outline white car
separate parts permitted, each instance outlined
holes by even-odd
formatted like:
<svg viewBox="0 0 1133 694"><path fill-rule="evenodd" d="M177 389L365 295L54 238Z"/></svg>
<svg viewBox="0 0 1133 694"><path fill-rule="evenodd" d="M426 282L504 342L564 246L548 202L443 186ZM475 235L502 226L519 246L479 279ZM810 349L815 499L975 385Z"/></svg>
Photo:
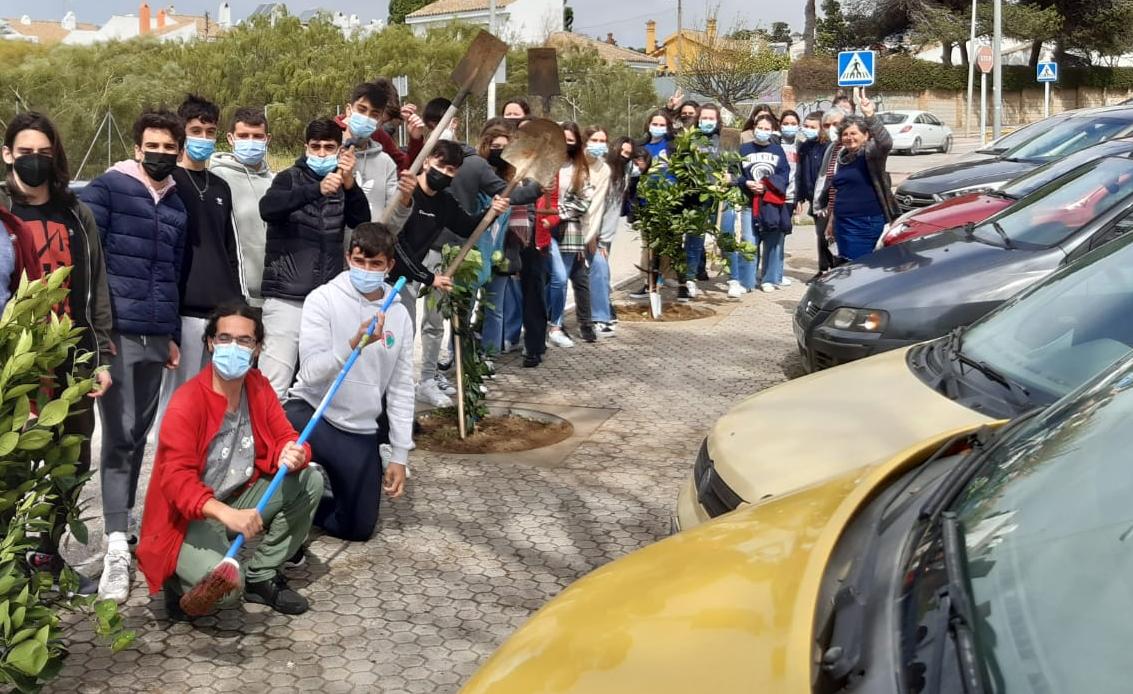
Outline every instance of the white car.
<svg viewBox="0 0 1133 694"><path fill-rule="evenodd" d="M894 141L893 150L915 155L927 150L937 150L944 153L950 152L953 141L952 130L929 112L907 110L883 112L879 115Z"/></svg>

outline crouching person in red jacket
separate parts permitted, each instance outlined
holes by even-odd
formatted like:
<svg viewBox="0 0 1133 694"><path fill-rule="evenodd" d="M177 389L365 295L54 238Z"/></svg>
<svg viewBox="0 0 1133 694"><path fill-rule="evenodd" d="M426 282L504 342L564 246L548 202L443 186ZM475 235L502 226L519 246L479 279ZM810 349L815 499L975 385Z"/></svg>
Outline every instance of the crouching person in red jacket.
<svg viewBox="0 0 1133 694"><path fill-rule="evenodd" d="M212 363L175 392L162 424L156 458L147 494L137 558L152 595L164 587L167 611L172 619L184 618L177 601L218 565L237 532L250 539L265 532L250 560L242 563L244 601L266 604L282 613L299 614L308 610L308 601L289 587L280 569L288 559L299 556L323 491L323 476L307 467L311 449L295 445L297 437L267 378L251 366L265 338L260 310L241 304L217 308L207 323L204 340ZM254 509L281 464L292 469L261 515ZM242 594L236 590L219 603L221 608L238 606Z"/></svg>

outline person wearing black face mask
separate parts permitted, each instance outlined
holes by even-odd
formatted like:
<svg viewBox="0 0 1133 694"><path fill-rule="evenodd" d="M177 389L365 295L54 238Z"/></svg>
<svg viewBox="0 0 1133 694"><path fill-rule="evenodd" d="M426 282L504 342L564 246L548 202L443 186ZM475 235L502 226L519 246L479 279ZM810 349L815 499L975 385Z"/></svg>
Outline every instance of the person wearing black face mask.
<svg viewBox="0 0 1133 694"><path fill-rule="evenodd" d="M155 418L164 369L176 369L180 361L180 275L188 231L188 214L170 176L185 145L185 130L178 116L167 111L146 112L134 123L134 159L120 162L81 190L80 199L91 209L106 250L106 265L113 315L113 356L110 361L110 376L117 385L109 389L99 402L102 414L102 449L100 464L103 514L109 544L99 589L100 598L123 602L129 594L132 559L128 544L138 536L133 510L147 436Z"/></svg>
<svg viewBox="0 0 1133 694"><path fill-rule="evenodd" d="M70 297L60 306L83 331L81 348L95 354L94 366L97 388L89 397L100 398L112 384L110 372L96 367L110 363L112 318L106 268L98 226L89 208L79 201L69 189L70 178L65 151L55 126L46 116L32 112L23 112L12 119L4 136L3 157L8 167L8 176L0 186L0 205L10 208L26 233L19 240L31 250L37 272L49 274L63 267L72 268L65 286L70 289ZM31 554L30 559L36 568L58 574L64 566L57 549L66 521L64 513L58 513L52 531L42 538L40 550ZM89 441L96 427L92 401L89 406L77 407L66 423L65 433L81 434ZM66 386L66 374L88 375L93 367L81 366L76 372L73 359L68 359L56 372L56 387ZM91 467L90 444L85 442L81 448L78 463L80 475ZM97 586L93 582L81 577L80 594L91 594Z"/></svg>

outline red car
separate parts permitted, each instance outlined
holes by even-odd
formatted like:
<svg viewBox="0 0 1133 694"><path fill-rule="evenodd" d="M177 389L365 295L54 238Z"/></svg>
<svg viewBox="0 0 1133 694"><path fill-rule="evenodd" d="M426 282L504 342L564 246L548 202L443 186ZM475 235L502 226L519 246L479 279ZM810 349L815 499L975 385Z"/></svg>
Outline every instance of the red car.
<svg viewBox="0 0 1133 694"><path fill-rule="evenodd" d="M1133 153L1133 138L1111 140L1077 152L1057 161L1047 164L1010 181L998 190L980 190L947 199L931 206L912 210L902 215L889 224L879 240L879 247L892 245L947 229L962 227L969 223L979 223L1037 189L1053 181L1074 168L1104 156L1116 156Z"/></svg>

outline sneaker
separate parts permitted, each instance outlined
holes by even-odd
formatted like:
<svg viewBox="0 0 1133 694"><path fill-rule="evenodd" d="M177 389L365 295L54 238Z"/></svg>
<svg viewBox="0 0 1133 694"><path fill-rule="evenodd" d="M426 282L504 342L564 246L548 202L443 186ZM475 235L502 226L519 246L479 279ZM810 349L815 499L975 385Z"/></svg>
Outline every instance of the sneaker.
<svg viewBox="0 0 1133 694"><path fill-rule="evenodd" d="M448 378L439 372L437 372L434 377L437 386L440 391L445 394L451 396L456 394L456 388Z"/></svg>
<svg viewBox="0 0 1133 694"><path fill-rule="evenodd" d="M777 286L781 288L791 286L792 280L788 277L784 276L778 284Z"/></svg>
<svg viewBox="0 0 1133 694"><path fill-rule="evenodd" d="M285 561L284 566L287 568L298 568L304 566L307 562L307 553L306 548L301 545L295 553Z"/></svg>
<svg viewBox="0 0 1133 694"><path fill-rule="evenodd" d="M648 285L643 285L639 291L632 292L628 295L630 299L638 300L647 299L649 295L649 290Z"/></svg>
<svg viewBox="0 0 1133 694"><path fill-rule="evenodd" d="M542 355L525 355L523 361L523 366L526 368L534 368L539 366L542 362Z"/></svg>
<svg viewBox="0 0 1133 694"><path fill-rule="evenodd" d="M595 323L595 331L598 338L607 338L616 336L616 331L609 323Z"/></svg>
<svg viewBox="0 0 1133 694"><path fill-rule="evenodd" d="M124 552L120 550L108 550L105 556L103 572L98 587L98 595L100 599L111 600L119 604L125 602L128 597L131 585L131 564L132 556L128 551Z"/></svg>
<svg viewBox="0 0 1133 694"><path fill-rule="evenodd" d="M747 292L740 282L736 280L729 280L728 285L727 296L731 299L739 299Z"/></svg>
<svg viewBox="0 0 1133 694"><path fill-rule="evenodd" d="M694 299L698 296L699 292L699 288L696 282L690 280L685 283L685 287L687 291L690 298Z"/></svg>
<svg viewBox="0 0 1133 694"><path fill-rule="evenodd" d="M489 359L484 359L482 363L485 370L483 377L489 379L494 379L496 375L496 369L493 361Z"/></svg>
<svg viewBox="0 0 1133 694"><path fill-rule="evenodd" d="M688 303L690 300L690 293L686 285L679 286L677 301L680 303Z"/></svg>
<svg viewBox="0 0 1133 694"><path fill-rule="evenodd" d="M697 280L700 281L705 282L710 280L710 277L706 269L702 269L698 271Z"/></svg>
<svg viewBox="0 0 1133 694"><path fill-rule="evenodd" d="M774 284L765 282L760 287L763 292L773 292L778 288Z"/></svg>
<svg viewBox="0 0 1133 694"><path fill-rule="evenodd" d="M593 343L597 342L597 335L593 326L588 328L580 328L580 336L583 341L587 343Z"/></svg>
<svg viewBox="0 0 1133 694"><path fill-rule="evenodd" d="M59 590L61 577L65 569L69 568L59 554L47 552L33 551L25 555L28 565L32 572L49 572L53 579L53 590ZM69 595L89 596L98 592L98 583L71 568L78 581L78 587Z"/></svg>
<svg viewBox="0 0 1133 694"><path fill-rule="evenodd" d="M517 346L516 344L505 340L501 352L503 354L508 354L516 350Z"/></svg>
<svg viewBox="0 0 1133 694"><path fill-rule="evenodd" d="M569 338L563 330L559 329L549 330L547 339L549 343L561 348L571 348L575 346L574 341Z"/></svg>
<svg viewBox="0 0 1133 694"><path fill-rule="evenodd" d="M284 614L297 615L306 612L309 608L309 603L306 598L290 588L285 577L281 573L277 573L273 578L263 581L245 583L244 598L246 602L267 605L276 611Z"/></svg>
<svg viewBox="0 0 1133 694"><path fill-rule="evenodd" d="M454 406L451 398L439 389L437 382L434 380L427 383L418 384L416 392L416 399L437 408L445 408Z"/></svg>

